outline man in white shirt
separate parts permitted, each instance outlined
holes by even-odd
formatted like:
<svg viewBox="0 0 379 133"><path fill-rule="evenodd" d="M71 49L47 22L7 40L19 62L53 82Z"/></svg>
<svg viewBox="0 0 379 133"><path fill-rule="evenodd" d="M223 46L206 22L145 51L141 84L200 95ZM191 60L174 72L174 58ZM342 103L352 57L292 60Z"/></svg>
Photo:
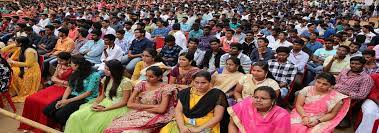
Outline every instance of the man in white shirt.
<svg viewBox="0 0 379 133"><path fill-rule="evenodd" d="M102 29L101 30L103 35L110 34L114 35L115 36L116 35L116 31L111 27L110 26L110 21L109 20L106 20L102 21Z"/></svg>
<svg viewBox="0 0 379 133"><path fill-rule="evenodd" d="M49 25L50 24L50 20L47 15L48 14L41 14L39 22L37 25L39 28L40 26L40 29L44 30L45 26Z"/></svg>
<svg viewBox="0 0 379 133"><path fill-rule="evenodd" d="M115 59L121 61L121 57L123 56L123 52L121 48L117 45L116 46L114 42L116 38L115 36L111 34L108 34L104 36L104 49L100 59L101 60L101 64L96 64L95 67L99 66L98 70L103 71L105 66L105 62L111 60Z"/></svg>
<svg viewBox="0 0 379 133"><path fill-rule="evenodd" d="M128 40L125 36L125 31L123 30L118 30L116 33L116 38L114 42L115 44L116 45L120 47L122 49L123 53L124 54L128 53L129 45L130 47L129 43L130 44L132 40Z"/></svg>
<svg viewBox="0 0 379 133"><path fill-rule="evenodd" d="M293 45L293 49L292 49L288 58L288 62L289 61L294 64L298 71L298 72L302 73L304 72L304 68L309 59L309 55L303 51L302 50L304 46L305 45L303 40L299 39L298 39L294 41Z"/></svg>
<svg viewBox="0 0 379 133"><path fill-rule="evenodd" d="M376 36L375 34L368 30L372 27L369 25L364 25L362 28L362 32L361 32L357 35L365 35L366 36L365 43L365 44L370 43L373 37Z"/></svg>
<svg viewBox="0 0 379 133"><path fill-rule="evenodd" d="M280 32L278 36L278 41L277 39L275 43L269 43L268 47L269 47L274 51L279 47L289 47L293 45L292 43L286 40L288 34L285 32Z"/></svg>

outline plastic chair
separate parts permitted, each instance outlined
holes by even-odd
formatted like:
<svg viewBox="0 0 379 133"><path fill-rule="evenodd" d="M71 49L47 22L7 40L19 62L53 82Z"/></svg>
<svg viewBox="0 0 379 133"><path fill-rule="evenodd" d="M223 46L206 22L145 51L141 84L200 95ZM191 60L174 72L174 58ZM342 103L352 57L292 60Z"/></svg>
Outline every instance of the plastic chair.
<svg viewBox="0 0 379 133"><path fill-rule="evenodd" d="M163 48L164 44L165 44L165 40L164 39L166 38L162 37L157 37L155 40L155 48L158 49Z"/></svg>

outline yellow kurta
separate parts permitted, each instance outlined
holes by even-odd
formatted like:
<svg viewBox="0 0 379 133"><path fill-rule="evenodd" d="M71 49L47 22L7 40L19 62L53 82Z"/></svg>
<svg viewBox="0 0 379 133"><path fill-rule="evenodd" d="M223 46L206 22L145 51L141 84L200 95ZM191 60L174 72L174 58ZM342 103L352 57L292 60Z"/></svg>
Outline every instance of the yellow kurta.
<svg viewBox="0 0 379 133"><path fill-rule="evenodd" d="M24 102L26 97L38 91L40 85L41 79L41 72L40 67L38 63L38 56L37 51L31 48L28 48L25 52L25 61L23 62L18 62L18 58L20 54L21 50L19 46L17 48L15 44L11 44L1 49L1 52L9 53L13 53L11 57L10 58L14 61L16 61L14 63L10 64L12 68L13 73L12 74L12 78L9 90L17 92L17 96L16 96L11 99L15 102ZM19 75L20 71L20 67L24 67L24 74L22 79Z"/></svg>

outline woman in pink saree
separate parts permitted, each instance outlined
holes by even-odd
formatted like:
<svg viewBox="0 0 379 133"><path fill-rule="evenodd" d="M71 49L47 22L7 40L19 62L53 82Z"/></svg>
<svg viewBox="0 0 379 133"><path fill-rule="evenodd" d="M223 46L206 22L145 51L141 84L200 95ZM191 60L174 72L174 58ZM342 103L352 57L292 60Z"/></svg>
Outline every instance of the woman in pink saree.
<svg viewBox="0 0 379 133"><path fill-rule="evenodd" d="M340 93L331 88L336 83L334 76L329 73L322 73L317 76L315 85L306 87L300 91L297 97L295 108L291 113L291 133L329 133L333 132L335 128L348 112L350 104L350 100L347 96Z"/></svg>
<svg viewBox="0 0 379 133"><path fill-rule="evenodd" d="M233 106L228 108L227 110L231 117L229 124L229 133L289 133L291 128L290 123L290 115L288 111L280 107L275 104L275 100L277 96L274 89L270 87L266 86L262 86L255 89L253 97L248 97Z"/></svg>
<svg viewBox="0 0 379 133"><path fill-rule="evenodd" d="M106 128L104 132L107 133L150 133L159 132L159 129L174 119L175 110L176 98L177 91L175 87L166 83L161 82L163 72L160 67L156 66L152 66L146 70L146 74L147 80L139 82L135 87L131 95L127 104L129 108L133 109L121 117L116 119Z"/></svg>

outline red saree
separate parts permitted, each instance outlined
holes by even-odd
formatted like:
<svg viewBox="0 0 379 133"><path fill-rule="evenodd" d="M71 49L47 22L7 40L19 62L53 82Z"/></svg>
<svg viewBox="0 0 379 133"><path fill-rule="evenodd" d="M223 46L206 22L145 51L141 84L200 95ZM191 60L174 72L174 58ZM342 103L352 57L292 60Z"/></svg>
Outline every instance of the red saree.
<svg viewBox="0 0 379 133"><path fill-rule="evenodd" d="M43 114L43 109L49 104L55 100L59 97L62 96L66 88L67 87L57 85L53 85L35 93L27 97L24 104L23 112L22 116L24 117L40 123L49 126L54 126L53 122L49 121L47 117ZM63 69L59 70L58 70L58 66L56 71L61 71L57 73L57 77L62 80L66 80L67 81L73 70L71 68L64 70ZM41 133L42 131L31 126L27 125L23 123L20 123L20 125L19 129L27 130L31 131L35 133Z"/></svg>

